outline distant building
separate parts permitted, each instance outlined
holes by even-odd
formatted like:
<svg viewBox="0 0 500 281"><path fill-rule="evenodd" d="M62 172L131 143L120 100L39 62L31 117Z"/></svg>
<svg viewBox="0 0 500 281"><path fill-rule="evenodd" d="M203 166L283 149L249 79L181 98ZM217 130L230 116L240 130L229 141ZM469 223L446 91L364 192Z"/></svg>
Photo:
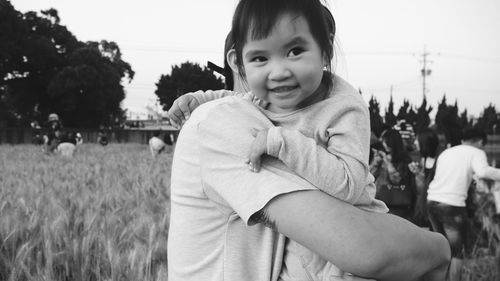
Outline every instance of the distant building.
<svg viewBox="0 0 500 281"><path fill-rule="evenodd" d="M148 111L146 108L134 107L129 107L127 108L126 109L126 120L148 120Z"/></svg>

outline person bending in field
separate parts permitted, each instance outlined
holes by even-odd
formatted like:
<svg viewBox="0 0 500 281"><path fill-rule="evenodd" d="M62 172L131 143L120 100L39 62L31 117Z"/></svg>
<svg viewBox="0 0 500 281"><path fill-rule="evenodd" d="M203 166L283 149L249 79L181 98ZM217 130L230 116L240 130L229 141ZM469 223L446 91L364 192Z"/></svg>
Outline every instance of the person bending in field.
<svg viewBox="0 0 500 281"><path fill-rule="evenodd" d="M160 138L160 131L156 131L152 134L154 135L150 138L148 142L150 151L152 158L155 158L161 153L165 150L166 145L164 141Z"/></svg>

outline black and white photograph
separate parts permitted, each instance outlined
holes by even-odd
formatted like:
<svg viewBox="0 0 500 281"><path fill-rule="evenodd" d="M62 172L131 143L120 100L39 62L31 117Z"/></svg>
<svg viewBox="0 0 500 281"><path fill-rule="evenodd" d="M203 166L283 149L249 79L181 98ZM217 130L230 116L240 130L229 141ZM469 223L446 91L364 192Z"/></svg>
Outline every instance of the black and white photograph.
<svg viewBox="0 0 500 281"><path fill-rule="evenodd" d="M496 0L181 0L0 0L0 280L17 281L494 281L500 280L500 3Z"/></svg>

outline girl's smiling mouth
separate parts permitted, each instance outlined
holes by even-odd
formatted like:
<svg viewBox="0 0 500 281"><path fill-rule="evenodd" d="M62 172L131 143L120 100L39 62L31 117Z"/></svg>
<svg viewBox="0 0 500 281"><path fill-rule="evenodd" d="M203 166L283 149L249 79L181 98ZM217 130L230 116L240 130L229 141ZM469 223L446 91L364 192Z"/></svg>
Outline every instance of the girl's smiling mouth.
<svg viewBox="0 0 500 281"><path fill-rule="evenodd" d="M278 87L277 87L269 89L269 91L278 94L282 94L287 93L294 90L295 89L299 87L297 86L280 86Z"/></svg>

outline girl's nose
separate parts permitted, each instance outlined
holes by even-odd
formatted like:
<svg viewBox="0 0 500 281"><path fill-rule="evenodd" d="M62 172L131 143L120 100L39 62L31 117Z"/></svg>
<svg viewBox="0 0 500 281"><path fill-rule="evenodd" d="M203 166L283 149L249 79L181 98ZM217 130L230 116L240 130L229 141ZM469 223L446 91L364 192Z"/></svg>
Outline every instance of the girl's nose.
<svg viewBox="0 0 500 281"><path fill-rule="evenodd" d="M268 77L270 79L268 80L279 81L289 78L291 76L291 72L288 67L284 64L279 62L277 62L270 65L270 69Z"/></svg>

